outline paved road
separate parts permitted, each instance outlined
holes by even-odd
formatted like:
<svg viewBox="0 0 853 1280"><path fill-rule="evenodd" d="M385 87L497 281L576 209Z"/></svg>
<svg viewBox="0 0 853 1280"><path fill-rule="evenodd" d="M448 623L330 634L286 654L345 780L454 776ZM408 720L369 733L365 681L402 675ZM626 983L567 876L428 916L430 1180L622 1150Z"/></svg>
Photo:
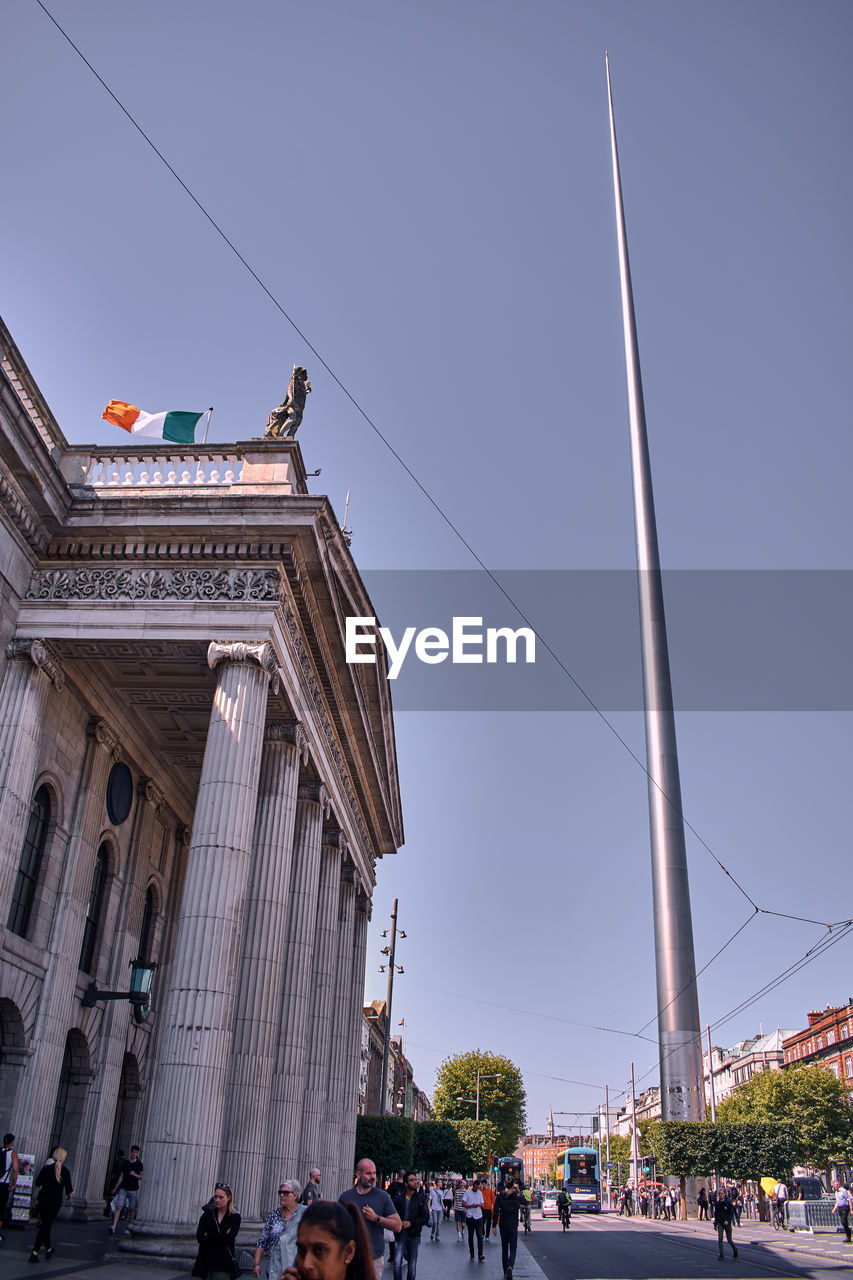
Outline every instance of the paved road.
<svg viewBox="0 0 853 1280"><path fill-rule="evenodd" d="M794 1240L768 1231L769 1241L754 1242L743 1237L738 1242L739 1259L734 1262L727 1245L725 1262L718 1261L716 1234L702 1224L659 1224L629 1221L607 1214L596 1217L575 1214L570 1230L565 1234L557 1221L534 1218L534 1229L523 1241L549 1280L704 1280L723 1276L746 1280L767 1280L775 1276L805 1277L817 1280L841 1280L841 1275L849 1273L853 1259L814 1256L804 1251L789 1252Z"/></svg>

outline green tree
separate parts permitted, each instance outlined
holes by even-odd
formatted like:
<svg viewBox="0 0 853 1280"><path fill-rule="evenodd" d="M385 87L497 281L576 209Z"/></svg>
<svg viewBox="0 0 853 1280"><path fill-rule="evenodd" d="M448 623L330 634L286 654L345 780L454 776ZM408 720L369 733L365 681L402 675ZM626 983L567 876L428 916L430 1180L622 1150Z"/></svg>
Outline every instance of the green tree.
<svg viewBox="0 0 853 1280"><path fill-rule="evenodd" d="M520 1070L506 1057L477 1049L455 1055L445 1060L439 1069L433 1106L437 1119L455 1121L474 1118L474 1110L470 1101L458 1101L462 1099L476 1100L478 1069L480 1073L480 1119L489 1121L496 1127L497 1133L494 1155L504 1155L513 1152L526 1128L526 1095Z"/></svg>
<svg viewBox="0 0 853 1280"><path fill-rule="evenodd" d="M415 1125L413 1166L426 1173L461 1172L465 1170L468 1157L468 1152L451 1122L447 1121L425 1121Z"/></svg>
<svg viewBox="0 0 853 1280"><path fill-rule="evenodd" d="M746 1083L717 1106L718 1123L741 1123L749 1121L788 1122L793 1126L796 1142L795 1162L826 1168L835 1160L847 1158L853 1147L853 1119L839 1081L828 1068L801 1064L779 1071L768 1071L755 1074Z"/></svg>
<svg viewBox="0 0 853 1280"><path fill-rule="evenodd" d="M410 1118L395 1116L358 1115L356 1130L356 1162L364 1158L371 1158L375 1164L380 1179L392 1173L413 1167L413 1156L415 1125Z"/></svg>
<svg viewBox="0 0 853 1280"><path fill-rule="evenodd" d="M463 1119L450 1122L457 1135L464 1153L464 1161L460 1171L465 1174L484 1172L489 1168L490 1157L498 1153L499 1139L499 1130L490 1120Z"/></svg>
<svg viewBox="0 0 853 1280"><path fill-rule="evenodd" d="M744 1123L676 1122L661 1122L656 1126L655 1147L661 1172L679 1176L708 1176L715 1170L724 1176L737 1179L759 1179L763 1176L788 1176L797 1156L797 1144L794 1124L754 1121Z"/></svg>

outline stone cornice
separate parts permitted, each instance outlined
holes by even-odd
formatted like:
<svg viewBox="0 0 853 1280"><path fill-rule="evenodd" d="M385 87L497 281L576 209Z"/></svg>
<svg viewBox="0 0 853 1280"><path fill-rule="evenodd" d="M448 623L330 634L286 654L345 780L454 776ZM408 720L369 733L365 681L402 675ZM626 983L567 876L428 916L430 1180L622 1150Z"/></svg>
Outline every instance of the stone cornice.
<svg viewBox="0 0 853 1280"><path fill-rule="evenodd" d="M45 548L45 559L52 561L73 561L76 565L83 561L107 562L150 561L159 562L212 561L221 564L222 560L285 561L291 558L291 543L281 541L226 539L211 539L193 535L176 539L167 529L162 536L136 537L123 537L120 533L111 538L67 537L52 539Z"/></svg>
<svg viewBox="0 0 853 1280"><path fill-rule="evenodd" d="M283 585L277 569L217 569L165 567L159 568L69 568L38 569L33 572L25 600L121 601L173 601L177 602L210 601L278 602Z"/></svg>
<svg viewBox="0 0 853 1280"><path fill-rule="evenodd" d="M46 541L36 522L6 477L0 475L0 505L10 517L17 528L32 549L37 552L43 552Z"/></svg>
<svg viewBox="0 0 853 1280"><path fill-rule="evenodd" d="M11 659L28 657L50 680L60 692L64 687L65 679L60 660L52 646L46 640L17 637L10 641L6 648L6 657Z"/></svg>

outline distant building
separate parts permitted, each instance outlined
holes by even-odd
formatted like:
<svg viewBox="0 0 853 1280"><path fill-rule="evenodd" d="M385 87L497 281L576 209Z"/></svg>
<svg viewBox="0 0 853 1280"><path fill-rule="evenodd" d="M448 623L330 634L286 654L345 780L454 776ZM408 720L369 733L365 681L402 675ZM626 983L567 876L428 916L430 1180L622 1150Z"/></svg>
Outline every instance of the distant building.
<svg viewBox="0 0 853 1280"><path fill-rule="evenodd" d="M783 1042L784 1065L788 1067L802 1063L827 1067L843 1085L849 1094L853 1096L853 1000L842 1006L828 1006L822 1011L808 1012L808 1026L804 1030L787 1033Z"/></svg>
<svg viewBox="0 0 853 1280"><path fill-rule="evenodd" d="M715 1104L719 1102L746 1083L754 1074L769 1070L781 1070L785 1062L783 1043L785 1038L793 1034L791 1030L778 1028L767 1035L760 1035L738 1043L725 1050L713 1045L710 1056L706 1051L703 1060L706 1106L707 1113L710 1118L710 1082L712 1071Z"/></svg>
<svg viewBox="0 0 853 1280"><path fill-rule="evenodd" d="M359 1092L359 1113L367 1115L383 1114L381 1102L381 1082L385 1035L385 1001L380 999L363 1008L361 1051L361 1072ZM391 1037L389 1052L389 1062L384 1113L406 1116L418 1122L434 1118L430 1100L414 1081L414 1069L403 1051L402 1037Z"/></svg>

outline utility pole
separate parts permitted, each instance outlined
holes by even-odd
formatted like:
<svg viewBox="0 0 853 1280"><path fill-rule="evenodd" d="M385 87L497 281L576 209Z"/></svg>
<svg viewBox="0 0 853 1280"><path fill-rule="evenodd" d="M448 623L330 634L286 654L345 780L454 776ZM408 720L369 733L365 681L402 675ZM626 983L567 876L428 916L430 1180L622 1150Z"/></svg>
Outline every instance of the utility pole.
<svg viewBox="0 0 853 1280"><path fill-rule="evenodd" d="M639 1144L637 1126L634 1069L634 1063L631 1061L631 1092L632 1126L631 1161L632 1177L634 1184L633 1193L636 1197L639 1184L638 1172L639 1154Z"/></svg>
<svg viewBox="0 0 853 1280"><path fill-rule="evenodd" d="M606 1143L606 1159L607 1165L606 1170L607 1176L608 1198L608 1209L612 1209L612 1173L610 1151L609 1112L609 1086L605 1083Z"/></svg>

